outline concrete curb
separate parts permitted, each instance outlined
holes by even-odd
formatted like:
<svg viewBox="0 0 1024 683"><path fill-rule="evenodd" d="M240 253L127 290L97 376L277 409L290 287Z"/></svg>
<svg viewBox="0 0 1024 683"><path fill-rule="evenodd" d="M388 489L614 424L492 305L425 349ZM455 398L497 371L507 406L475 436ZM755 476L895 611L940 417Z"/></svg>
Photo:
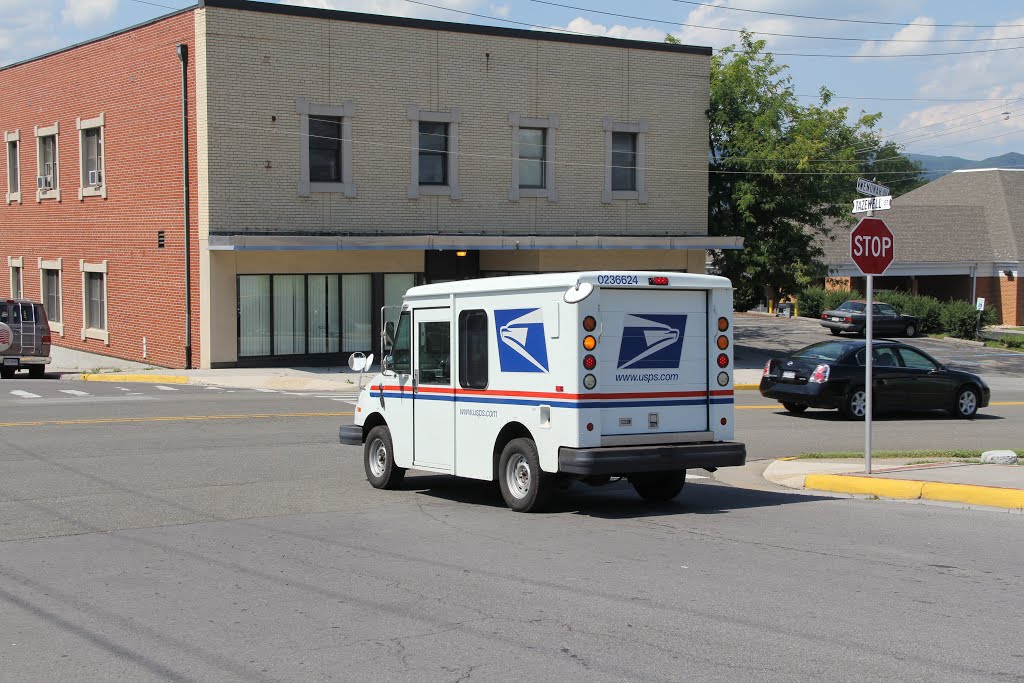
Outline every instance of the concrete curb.
<svg viewBox="0 0 1024 683"><path fill-rule="evenodd" d="M962 339L962 338L948 336L944 337L929 337L929 339L951 343L973 346L981 347L985 345L984 341Z"/></svg>
<svg viewBox="0 0 1024 683"><path fill-rule="evenodd" d="M1019 510L1024 510L1024 490L988 486L909 480L888 479L838 474L807 474L803 488L838 493L869 495L898 499L922 499Z"/></svg>
<svg viewBox="0 0 1024 683"><path fill-rule="evenodd" d="M335 380L288 376L260 376L212 378L204 376L134 373L72 373L59 375L61 380L74 380L115 383L138 383L204 386L244 389L257 389L279 391L331 392L357 394L360 389L355 383L342 382Z"/></svg>
<svg viewBox="0 0 1024 683"><path fill-rule="evenodd" d="M79 379L83 381L147 383L160 384L188 384L190 377L182 375L134 374L130 373L106 373L102 374L90 373L82 373L78 375L61 375L61 379Z"/></svg>

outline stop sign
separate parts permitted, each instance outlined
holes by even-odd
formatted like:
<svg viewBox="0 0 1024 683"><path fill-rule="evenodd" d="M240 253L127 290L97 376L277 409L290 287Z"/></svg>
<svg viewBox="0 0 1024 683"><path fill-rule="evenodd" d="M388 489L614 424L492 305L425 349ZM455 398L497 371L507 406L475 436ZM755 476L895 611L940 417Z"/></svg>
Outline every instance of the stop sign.
<svg viewBox="0 0 1024 683"><path fill-rule="evenodd" d="M871 217L864 217L851 232L851 257L862 273L866 275L882 275L894 260L894 236L883 220Z"/></svg>

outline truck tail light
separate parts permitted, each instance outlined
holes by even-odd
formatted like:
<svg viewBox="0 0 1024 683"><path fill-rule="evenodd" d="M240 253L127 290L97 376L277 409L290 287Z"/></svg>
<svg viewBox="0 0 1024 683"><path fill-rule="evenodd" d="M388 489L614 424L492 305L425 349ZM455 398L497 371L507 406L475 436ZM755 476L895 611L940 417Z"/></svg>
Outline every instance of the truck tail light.
<svg viewBox="0 0 1024 683"><path fill-rule="evenodd" d="M669 284L669 278L665 276L657 276L655 277L648 277L649 285L665 286Z"/></svg>
<svg viewBox="0 0 1024 683"><path fill-rule="evenodd" d="M595 317L591 316L587 316L582 320L582 325L585 331L589 332L593 332L596 328L596 321Z"/></svg>
<svg viewBox="0 0 1024 683"><path fill-rule="evenodd" d="M43 335L41 338L41 343L46 344L50 344L51 342L51 335Z"/></svg>
<svg viewBox="0 0 1024 683"><path fill-rule="evenodd" d="M719 317L717 323L719 332L724 332L728 330L730 326L728 318L724 317Z"/></svg>
<svg viewBox="0 0 1024 683"><path fill-rule="evenodd" d="M718 337L716 342L718 349L725 351L729 346L729 340L726 336L722 335Z"/></svg>
<svg viewBox="0 0 1024 683"><path fill-rule="evenodd" d="M588 351L593 351L597 344L597 341L595 337L591 335L587 335L583 340L583 347Z"/></svg>
<svg viewBox="0 0 1024 683"><path fill-rule="evenodd" d="M728 354L722 353L718 355L717 360L716 360L718 367L723 368L728 367L729 363L729 359Z"/></svg>
<svg viewBox="0 0 1024 683"><path fill-rule="evenodd" d="M808 382L815 383L824 383L828 381L831 366L823 364L817 366L811 376Z"/></svg>
<svg viewBox="0 0 1024 683"><path fill-rule="evenodd" d="M596 366L597 362L596 357L588 353L583 360L583 365L586 370L593 370Z"/></svg>
<svg viewBox="0 0 1024 683"><path fill-rule="evenodd" d="M770 370L771 362L770 360L765 363L762 374L763 377L768 377L770 374Z"/></svg>

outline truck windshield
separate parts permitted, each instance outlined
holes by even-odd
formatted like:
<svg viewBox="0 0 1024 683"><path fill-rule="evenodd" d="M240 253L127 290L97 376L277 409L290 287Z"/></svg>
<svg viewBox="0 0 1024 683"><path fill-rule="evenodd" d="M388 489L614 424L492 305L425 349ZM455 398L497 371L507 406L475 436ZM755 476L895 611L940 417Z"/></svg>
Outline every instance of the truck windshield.
<svg viewBox="0 0 1024 683"><path fill-rule="evenodd" d="M411 374L411 334L410 315L408 311L401 313L399 320L391 353L393 360L393 367L396 373L403 374Z"/></svg>

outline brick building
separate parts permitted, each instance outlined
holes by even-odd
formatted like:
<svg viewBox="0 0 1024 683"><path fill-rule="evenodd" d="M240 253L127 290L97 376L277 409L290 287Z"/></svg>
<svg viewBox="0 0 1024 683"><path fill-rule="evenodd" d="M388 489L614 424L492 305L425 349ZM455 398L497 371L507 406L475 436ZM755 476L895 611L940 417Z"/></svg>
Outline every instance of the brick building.
<svg viewBox="0 0 1024 683"><path fill-rule="evenodd" d="M893 289L934 296L942 300L961 299L973 302L978 297L986 298L986 307L995 309L1001 322L1008 325L1024 325L1024 289L1020 277L1024 260L1024 171L997 169L955 171L895 199L891 209L879 214L894 233L896 244L895 260L884 276L875 278L875 289ZM864 292L865 280L850 259L848 238L823 242L830 275L826 284L831 287L851 287Z"/></svg>
<svg viewBox="0 0 1024 683"><path fill-rule="evenodd" d="M8 190L0 211L0 253L7 257L10 278L0 278L0 293L41 299L51 313L55 344L170 367L185 365L186 328L182 65L177 47L184 44L188 133L189 243L193 364L204 366L337 363L351 352L375 349L381 305L398 303L405 289L417 282L502 274L587 269L651 268L703 272L706 248L739 248L739 239L707 237L707 119L710 49L359 14L235 0L207 0L199 5L106 37L0 69L0 92L18 94L0 101L0 125L7 145L0 186Z"/></svg>

